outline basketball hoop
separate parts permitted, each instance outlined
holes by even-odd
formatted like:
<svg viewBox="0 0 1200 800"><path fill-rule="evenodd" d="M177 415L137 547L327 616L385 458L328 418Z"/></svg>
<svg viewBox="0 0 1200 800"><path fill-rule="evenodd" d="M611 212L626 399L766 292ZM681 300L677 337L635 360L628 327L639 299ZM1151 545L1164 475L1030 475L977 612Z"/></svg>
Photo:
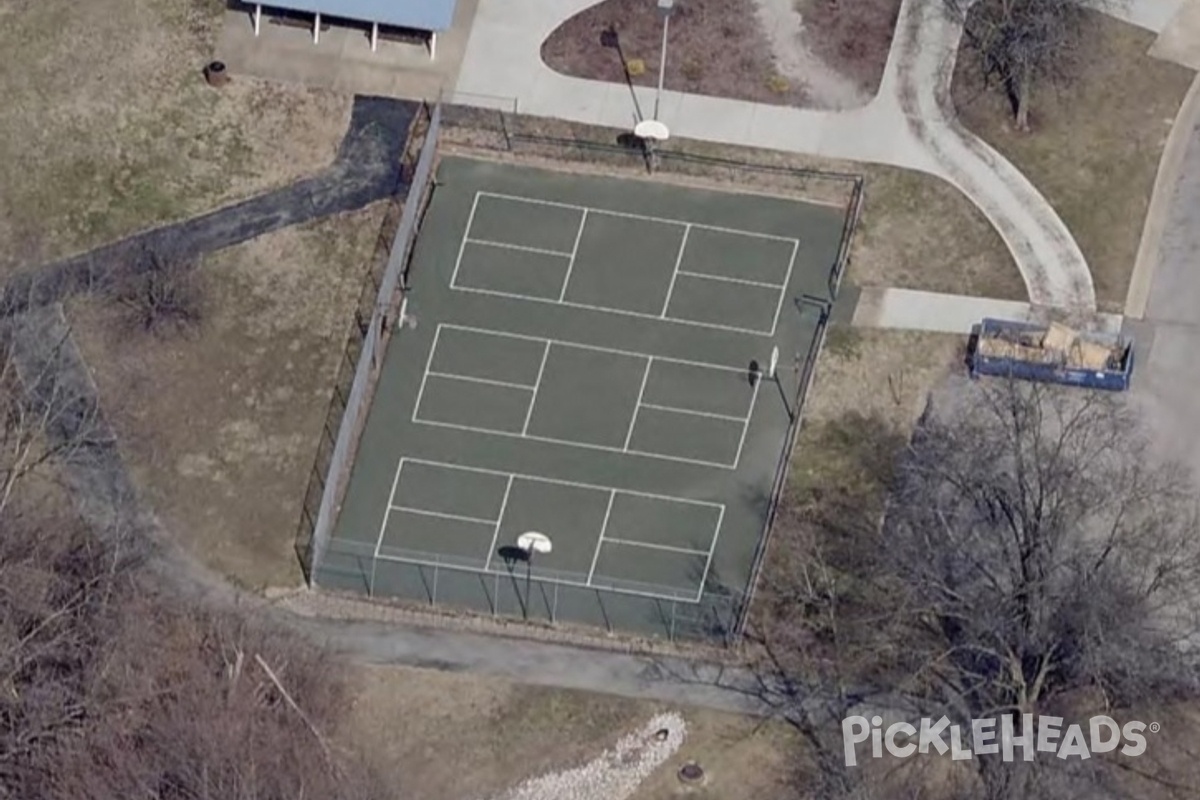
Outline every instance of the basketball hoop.
<svg viewBox="0 0 1200 800"><path fill-rule="evenodd" d="M669 139L670 133L667 125L656 119L644 119L635 124L634 133L643 143L648 162L649 171L654 172L658 165L657 144Z"/></svg>
<svg viewBox="0 0 1200 800"><path fill-rule="evenodd" d="M634 135L642 139L655 143L665 141L669 139L670 135L669 129L667 125L660 121L655 119L644 119L637 123L634 129Z"/></svg>
<svg viewBox="0 0 1200 800"><path fill-rule="evenodd" d="M550 538L541 533L530 531L520 535L517 540L517 547L529 554L549 554L552 550L552 544Z"/></svg>
<svg viewBox="0 0 1200 800"><path fill-rule="evenodd" d="M778 346L774 346L772 352L769 364L768 376L775 379L777 372L777 368L780 354Z"/></svg>

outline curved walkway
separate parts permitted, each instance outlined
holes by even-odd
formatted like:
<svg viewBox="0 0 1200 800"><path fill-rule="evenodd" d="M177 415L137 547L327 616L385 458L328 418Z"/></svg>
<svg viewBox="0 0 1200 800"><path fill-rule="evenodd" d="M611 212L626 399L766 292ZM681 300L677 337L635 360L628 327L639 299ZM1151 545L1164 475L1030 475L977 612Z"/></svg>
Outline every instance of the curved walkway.
<svg viewBox="0 0 1200 800"><path fill-rule="evenodd" d="M892 165L926 172L951 182L972 200L1001 234L1019 267L1034 305L1094 311L1095 293L1088 265L1073 238L1051 206L1015 167L980 139L962 128L944 108L962 29L943 14L942 0L903 0L892 50L878 96L864 108L842 112L818 111L761 104L676 92L664 92L659 116L681 137ZM540 45L563 20L594 4L596 0L481 0L454 95L455 103L512 108L515 97L520 112L629 130L639 118L653 114L654 89L573 78L554 72L541 61Z"/></svg>

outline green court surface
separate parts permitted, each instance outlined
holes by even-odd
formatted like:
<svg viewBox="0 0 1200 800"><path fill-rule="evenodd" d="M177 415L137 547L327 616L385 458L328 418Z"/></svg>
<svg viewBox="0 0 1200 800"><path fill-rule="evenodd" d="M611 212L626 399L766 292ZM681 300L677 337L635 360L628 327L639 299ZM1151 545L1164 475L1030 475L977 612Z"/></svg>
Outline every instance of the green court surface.
<svg viewBox="0 0 1200 800"><path fill-rule="evenodd" d="M317 578L321 584L486 613L601 626L634 633L692 638L722 636L737 615L767 518L771 487L785 447L802 364L817 330L819 314L800 297L826 298L844 222L842 209L777 198L686 188L654 181L583 176L456 158L442 159L409 270L408 324L391 339L335 531ZM552 551L527 557L514 543L529 530L549 536ZM775 376L765 375L774 347L781 353Z"/></svg>

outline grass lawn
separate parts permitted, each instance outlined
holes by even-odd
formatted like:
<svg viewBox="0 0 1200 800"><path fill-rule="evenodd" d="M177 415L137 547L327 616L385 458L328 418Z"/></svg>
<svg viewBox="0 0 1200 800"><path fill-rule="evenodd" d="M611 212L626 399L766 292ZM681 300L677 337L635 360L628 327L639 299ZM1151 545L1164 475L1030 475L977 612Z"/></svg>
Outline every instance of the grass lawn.
<svg viewBox="0 0 1200 800"><path fill-rule="evenodd" d="M487 800L530 778L583 765L657 713L674 710L683 716L688 733L681 749L642 784L630 800L657 800L684 795L699 800L727 798L774 800L788 794L788 781L795 773L799 741L786 725L695 708L683 709L607 695L519 685L483 676L398 667L368 667L355 671L356 699L341 733L341 742L385 766L397 798L418 796L424 800ZM695 789L681 785L675 776L679 767L688 760L700 762L708 776L705 786Z"/></svg>
<svg viewBox="0 0 1200 800"><path fill-rule="evenodd" d="M221 0L12 0L0 9L0 45L7 66L0 73L0 93L6 106L0 120L0 275L18 265L49 261L154 225L184 217L291 181L330 163L349 119L350 96L239 79L219 90L207 86L200 72L210 55L225 3Z"/></svg>
<svg viewBox="0 0 1200 800"><path fill-rule="evenodd" d="M963 123L1009 159L1043 193L1075 237L1090 266L1101 311L1122 311L1162 149L1174 117L1193 77L1186 68L1146 56L1155 35L1097 12L1089 21L1090 44L1085 49L1069 83L1058 89L1047 85L1034 95L1031 111L1032 133L1020 133L1014 128L1008 103L995 88L984 90L978 69L968 50L961 51L953 83L953 100Z"/></svg>
<svg viewBox="0 0 1200 800"><path fill-rule="evenodd" d="M362 210L276 232L208 256L197 272L204 311L199 329L185 336L160 337L129 329L121 309L99 297L79 298L67 308L75 337L93 372L103 402L144 498L173 534L200 560L251 589L299 583L301 575L293 547L310 470L348 330L388 207L382 202Z"/></svg>

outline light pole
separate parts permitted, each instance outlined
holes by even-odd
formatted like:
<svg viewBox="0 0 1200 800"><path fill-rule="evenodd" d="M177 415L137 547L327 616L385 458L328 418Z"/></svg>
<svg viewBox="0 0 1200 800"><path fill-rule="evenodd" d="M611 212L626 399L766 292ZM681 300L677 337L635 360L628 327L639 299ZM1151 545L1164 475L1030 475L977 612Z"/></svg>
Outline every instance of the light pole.
<svg viewBox="0 0 1200 800"><path fill-rule="evenodd" d="M673 10L675 0L657 0L657 8L663 20L663 29L657 92L655 102L655 109L653 119L659 120L659 109L661 96L663 89L665 74L666 58L669 24L669 19Z"/></svg>

